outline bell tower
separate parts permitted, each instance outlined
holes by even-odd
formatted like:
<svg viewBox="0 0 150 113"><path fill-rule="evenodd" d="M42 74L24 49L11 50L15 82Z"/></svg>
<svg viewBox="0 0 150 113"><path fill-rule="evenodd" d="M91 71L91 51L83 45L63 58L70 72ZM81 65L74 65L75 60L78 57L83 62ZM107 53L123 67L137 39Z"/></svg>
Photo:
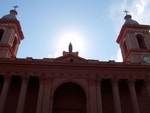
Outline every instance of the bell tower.
<svg viewBox="0 0 150 113"><path fill-rule="evenodd" d="M129 61L133 63L150 63L150 34L149 29L150 31L150 26L148 25L141 25L137 22L134 20L133 20L131 15L126 14L125 18L124 16L125 21L124 25L122 27L119 35L117 39L117 42L120 46L122 54L123 60L123 62Z"/></svg>
<svg viewBox="0 0 150 113"><path fill-rule="evenodd" d="M22 39L23 41L24 37L23 33L21 29L20 22L17 20L16 15L17 15L16 6L14 10L10 10L10 14L3 16L0 20L0 57L3 58L7 58L16 57L19 45Z"/></svg>

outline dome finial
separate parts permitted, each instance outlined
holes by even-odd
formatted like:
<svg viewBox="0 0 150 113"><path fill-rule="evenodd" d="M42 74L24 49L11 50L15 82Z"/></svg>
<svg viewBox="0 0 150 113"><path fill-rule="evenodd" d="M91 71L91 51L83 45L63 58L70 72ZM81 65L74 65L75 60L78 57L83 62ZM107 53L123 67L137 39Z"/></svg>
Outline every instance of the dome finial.
<svg viewBox="0 0 150 113"><path fill-rule="evenodd" d="M16 9L20 7L16 5L12 7L14 8L15 11Z"/></svg>
<svg viewBox="0 0 150 113"><path fill-rule="evenodd" d="M124 12L126 13L125 18L124 16L125 22L124 24L139 24L137 21L133 20L131 15L127 13L129 13L129 11L125 10Z"/></svg>
<svg viewBox="0 0 150 113"><path fill-rule="evenodd" d="M17 13L16 9L20 7L16 5L17 6L13 6L14 9L10 10L10 14L5 15L0 19L18 19L16 17Z"/></svg>
<svg viewBox="0 0 150 113"><path fill-rule="evenodd" d="M124 12L125 12L127 16L129 12L130 11L125 10Z"/></svg>

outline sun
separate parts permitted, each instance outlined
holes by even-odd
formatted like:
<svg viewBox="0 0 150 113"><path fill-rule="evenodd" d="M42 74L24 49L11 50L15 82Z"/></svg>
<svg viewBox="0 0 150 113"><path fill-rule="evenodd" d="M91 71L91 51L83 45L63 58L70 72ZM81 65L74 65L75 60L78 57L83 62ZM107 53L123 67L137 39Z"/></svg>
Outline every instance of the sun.
<svg viewBox="0 0 150 113"><path fill-rule="evenodd" d="M83 36L82 38L81 34L73 32L68 32L70 33L64 33L60 35L58 42L58 46L56 47L58 47L58 51L56 52L59 52L60 55L60 51L62 54L62 51L68 51L68 47L70 43L72 44L73 48L73 52L79 51L77 52L83 52L85 48L85 44L83 40Z"/></svg>

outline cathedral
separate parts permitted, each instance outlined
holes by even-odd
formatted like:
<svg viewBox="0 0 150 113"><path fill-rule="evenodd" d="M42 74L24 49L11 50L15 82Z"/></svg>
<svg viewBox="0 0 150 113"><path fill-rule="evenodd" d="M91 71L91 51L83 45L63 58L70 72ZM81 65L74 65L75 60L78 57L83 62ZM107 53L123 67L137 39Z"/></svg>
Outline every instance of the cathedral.
<svg viewBox="0 0 150 113"><path fill-rule="evenodd" d="M60 57L55 58L51 58L35 59L31 57L23 58L18 58L16 57L19 46L24 37L19 20L16 18L17 12L15 9L10 11L10 14L4 16L0 18L0 113L150 113L150 31L149 33L150 27L149 25L140 25L137 21L133 20L131 15L128 14L124 17L125 21L121 29L116 41L120 47L123 59L123 62L116 62L113 60L106 61L92 60L80 57L78 52L73 52L71 42L68 48L68 52L64 51Z"/></svg>

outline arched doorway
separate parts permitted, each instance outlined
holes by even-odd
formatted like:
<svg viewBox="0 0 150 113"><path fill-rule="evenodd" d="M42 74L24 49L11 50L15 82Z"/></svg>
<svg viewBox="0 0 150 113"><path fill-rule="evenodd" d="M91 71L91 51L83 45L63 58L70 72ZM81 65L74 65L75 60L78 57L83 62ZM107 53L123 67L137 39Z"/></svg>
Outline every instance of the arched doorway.
<svg viewBox="0 0 150 113"><path fill-rule="evenodd" d="M78 85L74 83L69 82L64 84L63 84L57 88L54 94L53 105L53 112L51 113L86 113L86 97L85 93L82 88Z"/></svg>

